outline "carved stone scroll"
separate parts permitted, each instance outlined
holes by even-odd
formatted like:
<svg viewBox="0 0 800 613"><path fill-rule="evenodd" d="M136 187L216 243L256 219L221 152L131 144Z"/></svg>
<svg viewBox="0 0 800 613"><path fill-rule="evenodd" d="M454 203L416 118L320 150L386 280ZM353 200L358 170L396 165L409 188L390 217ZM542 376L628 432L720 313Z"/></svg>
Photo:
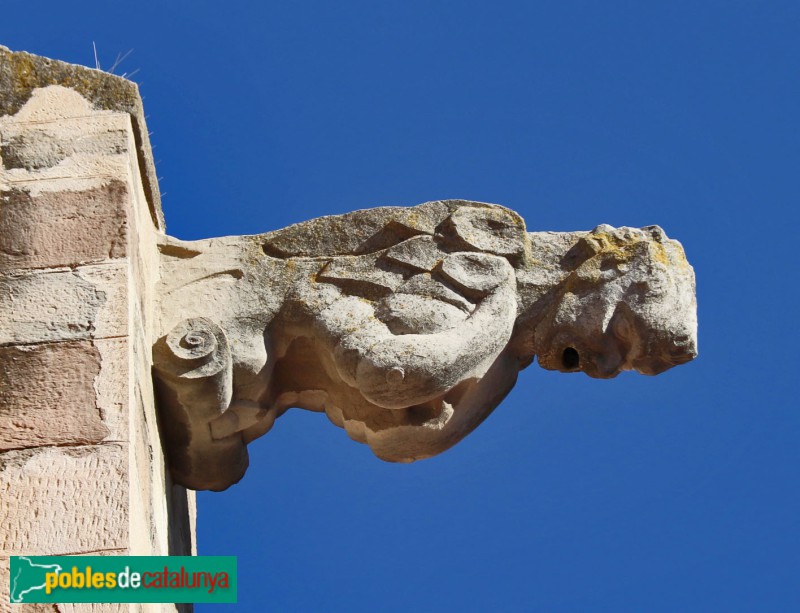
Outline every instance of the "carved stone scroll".
<svg viewBox="0 0 800 613"><path fill-rule="evenodd" d="M158 340L154 347L154 366L162 423L162 430L166 439L171 470L176 479L187 486L197 488L226 486L235 472L241 477L248 466L245 446L236 429L213 428L230 408L233 388L231 354L224 331L207 318L193 318L181 322L164 337Z"/></svg>

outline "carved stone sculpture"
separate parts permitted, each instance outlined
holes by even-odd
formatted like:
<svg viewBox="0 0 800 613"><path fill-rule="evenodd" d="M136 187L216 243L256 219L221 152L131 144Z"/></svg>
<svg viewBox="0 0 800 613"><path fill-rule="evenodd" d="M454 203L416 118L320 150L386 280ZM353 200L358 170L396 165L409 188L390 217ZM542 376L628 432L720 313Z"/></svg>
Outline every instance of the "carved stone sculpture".
<svg viewBox="0 0 800 613"><path fill-rule="evenodd" d="M478 426L512 389L518 373L536 357L543 368L609 379L625 369L653 375L696 357L696 311L694 275L680 245L655 225L640 229L599 226L590 232L528 232L517 213L496 205L452 200L430 202L411 208L380 208L313 220L267 234L187 242L164 236L160 245L159 337L154 346L154 371L166 447L174 479L190 488L221 490L240 480L248 466L246 444L270 430L276 418L293 406L322 413L385 461L408 462L433 456L451 447Z"/></svg>

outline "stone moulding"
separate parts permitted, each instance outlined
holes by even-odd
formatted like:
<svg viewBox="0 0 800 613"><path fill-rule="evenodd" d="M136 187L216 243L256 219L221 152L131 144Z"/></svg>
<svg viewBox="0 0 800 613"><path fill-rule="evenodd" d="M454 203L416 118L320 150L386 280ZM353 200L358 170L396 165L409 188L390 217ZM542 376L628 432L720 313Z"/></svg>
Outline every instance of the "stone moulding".
<svg viewBox="0 0 800 613"><path fill-rule="evenodd" d="M411 208L387 207L316 219L263 235L218 238L188 242L163 235L160 242L161 274L157 290L159 331L153 352L154 374L166 448L174 480L191 488L221 490L240 480L247 467L247 443L269 431L277 417L293 406L323 413L385 461L408 462L437 455L465 437L493 411L515 384L517 373L536 358L543 368L610 379L625 369L653 375L695 358L697 325L694 275L681 246L655 225L639 229L602 225L589 232L527 232L521 216L501 206L460 200L433 201Z"/></svg>

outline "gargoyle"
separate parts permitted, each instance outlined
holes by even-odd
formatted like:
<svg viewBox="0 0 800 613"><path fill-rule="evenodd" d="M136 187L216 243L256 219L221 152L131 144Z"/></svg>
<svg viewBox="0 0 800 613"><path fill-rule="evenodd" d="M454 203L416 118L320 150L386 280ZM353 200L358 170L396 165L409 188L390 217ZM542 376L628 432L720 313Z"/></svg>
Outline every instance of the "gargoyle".
<svg viewBox="0 0 800 613"><path fill-rule="evenodd" d="M696 309L694 275L680 245L655 225L640 229L600 226L589 232L527 232L523 220L514 212L497 205L453 200L429 202L412 208L378 208L308 221L268 234L186 242L162 236L159 327L152 358L163 434L173 479L191 488L221 490L240 480L248 465L246 444L270 430L276 418L293 406L323 413L385 461L408 462L437 455L461 440L485 419L514 386L518 372L537 358L543 368L610 379L625 369L653 375L696 357Z"/></svg>

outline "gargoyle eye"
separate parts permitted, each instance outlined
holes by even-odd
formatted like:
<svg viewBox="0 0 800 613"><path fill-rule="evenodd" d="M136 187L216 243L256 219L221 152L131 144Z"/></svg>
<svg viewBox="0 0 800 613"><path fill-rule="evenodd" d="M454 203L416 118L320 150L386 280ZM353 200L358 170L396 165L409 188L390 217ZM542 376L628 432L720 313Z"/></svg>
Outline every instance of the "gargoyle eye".
<svg viewBox="0 0 800 613"><path fill-rule="evenodd" d="M580 356L578 352L575 348L571 347L566 347L563 352L562 357L562 364L564 369L571 370L577 369L580 365Z"/></svg>

